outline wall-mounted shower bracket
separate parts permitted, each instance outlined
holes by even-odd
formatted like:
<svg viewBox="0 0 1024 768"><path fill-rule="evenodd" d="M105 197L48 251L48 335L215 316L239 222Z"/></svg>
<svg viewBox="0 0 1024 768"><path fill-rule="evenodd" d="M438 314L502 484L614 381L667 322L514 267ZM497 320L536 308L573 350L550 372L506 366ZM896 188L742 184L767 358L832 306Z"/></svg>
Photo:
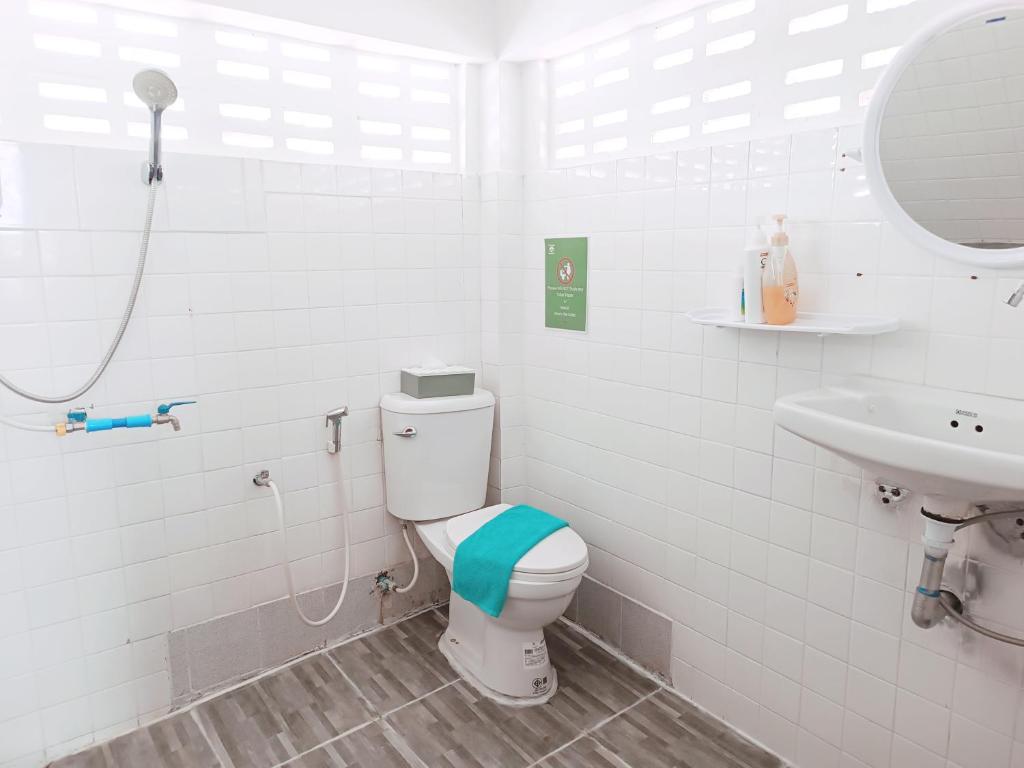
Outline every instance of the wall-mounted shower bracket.
<svg viewBox="0 0 1024 768"><path fill-rule="evenodd" d="M143 185L152 185L155 180L158 183L163 181L163 169L162 165L155 165L147 161L143 161L141 165L141 171L140 175Z"/></svg>

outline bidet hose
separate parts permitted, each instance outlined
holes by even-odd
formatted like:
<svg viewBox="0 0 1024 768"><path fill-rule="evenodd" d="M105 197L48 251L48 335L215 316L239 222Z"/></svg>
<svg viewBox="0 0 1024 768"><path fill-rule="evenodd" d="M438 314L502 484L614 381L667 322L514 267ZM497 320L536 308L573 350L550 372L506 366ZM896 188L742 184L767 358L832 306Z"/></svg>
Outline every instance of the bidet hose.
<svg viewBox="0 0 1024 768"><path fill-rule="evenodd" d="M967 527L996 519L1011 517L1018 517L1024 514L1024 509L1015 508L1017 509L1004 510L992 512L983 512L982 514L967 518L959 523L956 527L957 532Z"/></svg>
<svg viewBox="0 0 1024 768"><path fill-rule="evenodd" d="M273 494L277 510L279 530L283 549L282 564L285 570L288 589L291 600L300 618L305 624L315 627L323 626L332 620L338 613L344 601L349 586L351 553L349 517L347 512L343 512L343 525L345 541L345 559L343 583L341 593L334 607L327 616L318 620L311 619L305 615L298 602L291 569L287 554L286 524L282 499L276 483L272 480L266 478L265 485L270 488Z"/></svg>
<svg viewBox="0 0 1024 768"><path fill-rule="evenodd" d="M982 635L998 641L1020 647L1024 647L1024 638L1020 638L1000 633L977 624L960 613L952 604L948 595L940 593L938 600L940 605L948 616L969 629Z"/></svg>
<svg viewBox="0 0 1024 768"><path fill-rule="evenodd" d="M400 588L395 586L394 591L397 593L406 593L416 584L419 574L419 561L408 534L408 524L403 522L402 527L402 534L409 553L412 559L414 571L410 582L405 586Z"/></svg>
<svg viewBox="0 0 1024 768"><path fill-rule="evenodd" d="M65 395L42 395L31 392L16 385L0 373L0 384L19 396L39 403L52 404L66 403L78 399L92 388L107 369L125 334L134 310L141 286L148 254L158 188L160 183L157 179L149 184L148 202L134 279L127 303L119 327L109 348L97 367L87 381L72 392ZM9 426L36 431L34 427L13 422L6 422ZM46 427L48 432L53 427Z"/></svg>
<svg viewBox="0 0 1024 768"><path fill-rule="evenodd" d="M55 433L55 428L53 425L37 425L14 421L6 417L0 416L0 423L10 427L26 431Z"/></svg>

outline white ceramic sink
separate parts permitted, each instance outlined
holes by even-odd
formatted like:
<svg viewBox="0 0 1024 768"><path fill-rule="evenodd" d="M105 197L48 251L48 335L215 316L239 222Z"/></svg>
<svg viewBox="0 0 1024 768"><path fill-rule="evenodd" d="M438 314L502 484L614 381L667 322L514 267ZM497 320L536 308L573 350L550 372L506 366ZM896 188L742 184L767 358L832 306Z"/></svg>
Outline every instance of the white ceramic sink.
<svg viewBox="0 0 1024 768"><path fill-rule="evenodd" d="M949 501L951 514L964 503L1024 500L1024 401L856 377L822 388L778 398L774 407L775 422L781 427L864 468L871 479Z"/></svg>

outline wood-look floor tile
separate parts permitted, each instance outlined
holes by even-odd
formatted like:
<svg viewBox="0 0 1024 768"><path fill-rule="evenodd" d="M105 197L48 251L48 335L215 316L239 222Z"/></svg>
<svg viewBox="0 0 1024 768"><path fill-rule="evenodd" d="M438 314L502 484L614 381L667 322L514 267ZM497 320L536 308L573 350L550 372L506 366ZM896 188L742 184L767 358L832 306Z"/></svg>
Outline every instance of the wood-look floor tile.
<svg viewBox="0 0 1024 768"><path fill-rule="evenodd" d="M132 768L138 766L149 768L217 768L220 764L198 726L187 712L136 730L87 751L58 760L51 764L51 768Z"/></svg>
<svg viewBox="0 0 1024 768"><path fill-rule="evenodd" d="M146 727L116 739L107 745L115 766L147 766L173 768L217 768L219 763L208 742L189 712L154 723Z"/></svg>
<svg viewBox="0 0 1024 768"><path fill-rule="evenodd" d="M716 743L719 747L740 761L747 768L780 768L783 764L779 758L746 739L732 728L697 708L671 691L664 690L652 697L663 703L676 713L676 718L693 732L706 736Z"/></svg>
<svg viewBox="0 0 1024 768"><path fill-rule="evenodd" d="M635 671L581 634L556 621L545 629L550 658L558 674L558 692L551 702L557 711L581 730L587 729L628 707L658 688L656 683Z"/></svg>
<svg viewBox="0 0 1024 768"><path fill-rule="evenodd" d="M605 749L615 754L632 768L779 768L782 764L778 759L758 748L672 693L662 690L603 725L591 734Z"/></svg>
<svg viewBox="0 0 1024 768"><path fill-rule="evenodd" d="M98 746L88 750L67 756L56 760L49 764L48 768L108 768L111 764L104 750L104 746Z"/></svg>
<svg viewBox="0 0 1024 768"><path fill-rule="evenodd" d="M385 731L379 723L375 721L287 764L287 768L411 768L413 764L404 758L391 733Z"/></svg>
<svg viewBox="0 0 1024 768"><path fill-rule="evenodd" d="M548 757L536 764L536 768L632 768L613 753L590 737L583 737L572 743L558 752Z"/></svg>
<svg viewBox="0 0 1024 768"><path fill-rule="evenodd" d="M726 726L627 666L571 628L557 622L546 629L549 652L559 674L559 691L548 704L525 708L506 708L482 696L455 675L435 646L445 618L430 611L331 651L344 675L326 654L317 655L199 705L194 714L182 713L52 764L55 768L264 768L286 763L289 768L496 768L680 768L780 768L782 763ZM373 708L388 715L379 721Z"/></svg>
<svg viewBox="0 0 1024 768"><path fill-rule="evenodd" d="M200 705L198 713L218 755L227 768L267 768L290 759L373 719L374 715L357 692L325 655L318 654L281 670L276 673Z"/></svg>
<svg viewBox="0 0 1024 768"><path fill-rule="evenodd" d="M524 708L504 707L480 695L463 681L459 681L390 714L385 718L429 768L521 768L566 744L578 735L579 731L550 704Z"/></svg>
<svg viewBox="0 0 1024 768"><path fill-rule="evenodd" d="M443 621L432 611L427 611L412 618L330 650L330 654L377 711L384 714L459 678L437 648L437 642L444 629Z"/></svg>

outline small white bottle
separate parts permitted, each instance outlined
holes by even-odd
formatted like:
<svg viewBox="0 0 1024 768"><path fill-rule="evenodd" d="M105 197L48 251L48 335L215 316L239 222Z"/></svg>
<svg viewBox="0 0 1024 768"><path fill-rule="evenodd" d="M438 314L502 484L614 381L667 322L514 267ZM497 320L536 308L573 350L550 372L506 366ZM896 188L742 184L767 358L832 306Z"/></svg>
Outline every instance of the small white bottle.
<svg viewBox="0 0 1024 768"><path fill-rule="evenodd" d="M769 256L770 250L767 239L760 227L751 231L747 245L744 251L743 264L743 287L745 307L745 322L753 324L764 324L762 286L762 272Z"/></svg>

